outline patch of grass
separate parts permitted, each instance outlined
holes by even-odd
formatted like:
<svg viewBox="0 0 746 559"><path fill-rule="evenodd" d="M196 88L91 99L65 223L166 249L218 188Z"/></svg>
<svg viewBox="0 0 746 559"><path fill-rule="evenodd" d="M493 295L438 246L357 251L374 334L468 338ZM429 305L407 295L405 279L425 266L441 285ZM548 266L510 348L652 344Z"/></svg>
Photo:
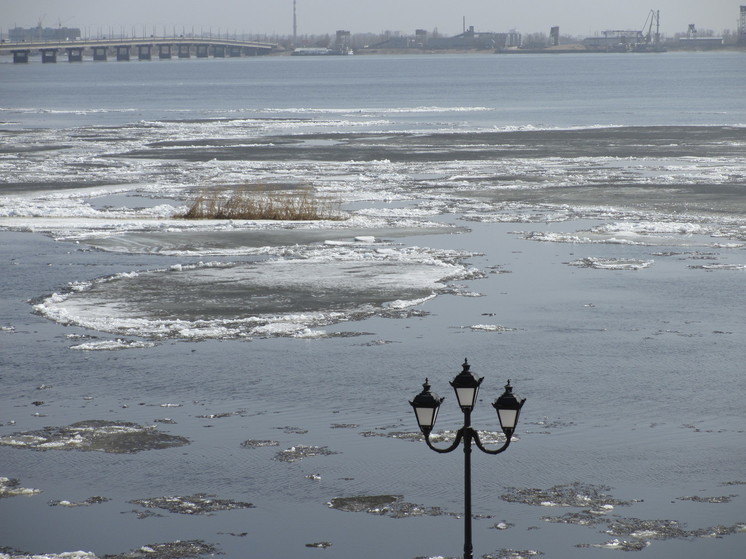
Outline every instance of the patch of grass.
<svg viewBox="0 0 746 559"><path fill-rule="evenodd" d="M192 201L185 212L176 216L185 219L224 219L298 221L317 220L342 220L346 218L340 209L341 202L328 198L316 196L311 189L306 188L290 191L267 191L249 187L241 187L230 190L223 190L201 193Z"/></svg>

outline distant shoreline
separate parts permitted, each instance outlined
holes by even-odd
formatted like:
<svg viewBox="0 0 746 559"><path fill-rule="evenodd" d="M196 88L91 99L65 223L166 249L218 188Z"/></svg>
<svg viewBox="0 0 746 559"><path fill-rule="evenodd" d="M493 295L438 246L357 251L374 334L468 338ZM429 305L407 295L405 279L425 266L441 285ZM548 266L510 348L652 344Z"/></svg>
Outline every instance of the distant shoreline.
<svg viewBox="0 0 746 559"><path fill-rule="evenodd" d="M499 50L489 49L433 49L403 48L399 49L389 48L366 48L354 50L354 55L359 56L386 55L401 55L405 54L418 55L442 55L465 54L619 54L619 52L600 49L579 48L575 45L567 45L566 48L554 47L539 49L503 49ZM689 52L693 53L706 52L746 52L746 46L726 46L718 48L699 49L680 47L666 47L659 51L630 52L629 54L658 54L666 52ZM270 56L282 55L289 55L290 51L273 53Z"/></svg>

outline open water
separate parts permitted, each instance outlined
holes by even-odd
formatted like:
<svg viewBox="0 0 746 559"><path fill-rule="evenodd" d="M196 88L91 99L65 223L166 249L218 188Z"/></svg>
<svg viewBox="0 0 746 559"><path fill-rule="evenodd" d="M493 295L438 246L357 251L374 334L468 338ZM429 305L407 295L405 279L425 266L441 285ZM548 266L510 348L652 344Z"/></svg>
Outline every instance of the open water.
<svg viewBox="0 0 746 559"><path fill-rule="evenodd" d="M409 402L426 378L445 399L435 431L448 437L462 421L448 386L465 356L484 381L472 424L500 440L491 403L508 379L526 401L513 445L501 456L473 455L474 557L598 558L624 548L647 558L743 557L746 505L744 374L746 247L746 54L739 52L606 55L481 55L276 58L14 65L0 60L0 556L191 557L222 553L225 558L373 558L457 557L462 550L462 454L436 455L418 438ZM175 217L196 196L237 189L307 191L338 204L345 220L307 222L187 221Z"/></svg>

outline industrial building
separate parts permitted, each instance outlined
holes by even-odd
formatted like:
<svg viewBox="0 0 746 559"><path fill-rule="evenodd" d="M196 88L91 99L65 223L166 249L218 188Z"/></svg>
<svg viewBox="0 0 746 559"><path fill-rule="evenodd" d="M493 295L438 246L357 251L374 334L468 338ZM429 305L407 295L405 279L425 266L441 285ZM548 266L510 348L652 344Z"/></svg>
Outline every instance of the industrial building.
<svg viewBox="0 0 746 559"><path fill-rule="evenodd" d="M583 40L582 44L588 49L594 51L619 52L653 52L662 50L660 43L660 11L651 10L641 30L607 30L600 36L590 37Z"/></svg>
<svg viewBox="0 0 746 559"><path fill-rule="evenodd" d="M15 27L8 30L8 40L11 42L29 42L52 41L72 41L81 38L81 32L79 28L56 27L58 28L44 27L39 26L28 28Z"/></svg>
<svg viewBox="0 0 746 559"><path fill-rule="evenodd" d="M503 33L485 32L479 32L475 31L474 26L471 26L462 33L453 37L431 37L426 43L427 48L434 49L485 49L507 48L520 46L521 40L521 34L514 32Z"/></svg>
<svg viewBox="0 0 746 559"><path fill-rule="evenodd" d="M700 50L718 48L723 46L723 37L698 37L695 24L689 24L686 37L679 37L679 47Z"/></svg>
<svg viewBox="0 0 746 559"><path fill-rule="evenodd" d="M414 36L398 36L389 38L368 47L374 49L404 49L413 48L433 50L490 50L517 47L521 45L521 35L513 31L506 33L478 32L471 26L462 33L453 37L432 36L422 29L417 29Z"/></svg>

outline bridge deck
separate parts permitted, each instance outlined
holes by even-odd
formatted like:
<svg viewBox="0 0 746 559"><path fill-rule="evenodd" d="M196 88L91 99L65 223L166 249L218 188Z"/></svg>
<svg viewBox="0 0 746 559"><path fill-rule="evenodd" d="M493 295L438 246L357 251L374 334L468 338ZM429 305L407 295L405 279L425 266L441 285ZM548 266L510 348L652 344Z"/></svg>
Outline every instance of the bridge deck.
<svg viewBox="0 0 746 559"><path fill-rule="evenodd" d="M278 44L252 41L248 41L210 37L146 37L144 38L95 39L86 39L70 41L5 42L0 43L0 53L7 54L17 51L37 51L51 49L63 50L73 48L86 49L125 46L136 47L140 46L177 45L191 45L223 46L227 48L234 47L264 50L268 51L276 48Z"/></svg>

